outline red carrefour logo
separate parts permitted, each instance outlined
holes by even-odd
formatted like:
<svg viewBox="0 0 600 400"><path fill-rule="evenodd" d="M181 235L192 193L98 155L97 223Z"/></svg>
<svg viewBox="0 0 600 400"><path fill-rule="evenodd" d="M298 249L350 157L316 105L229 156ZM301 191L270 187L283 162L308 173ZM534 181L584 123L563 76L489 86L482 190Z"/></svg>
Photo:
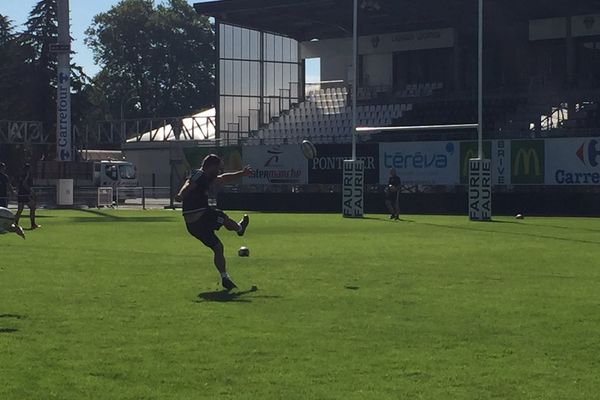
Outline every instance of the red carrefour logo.
<svg viewBox="0 0 600 400"><path fill-rule="evenodd" d="M583 143L576 152L577 157L579 158L584 165L586 165L589 163L590 166L595 167L599 165L597 160L600 155L600 150L597 148L598 142L597 140L590 140L589 143ZM587 160L585 159L587 155Z"/></svg>

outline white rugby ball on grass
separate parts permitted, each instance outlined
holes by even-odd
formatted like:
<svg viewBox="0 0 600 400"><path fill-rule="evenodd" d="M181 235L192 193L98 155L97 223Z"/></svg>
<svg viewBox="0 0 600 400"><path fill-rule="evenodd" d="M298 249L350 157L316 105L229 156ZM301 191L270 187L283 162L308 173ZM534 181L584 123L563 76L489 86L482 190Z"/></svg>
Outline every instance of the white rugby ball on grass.
<svg viewBox="0 0 600 400"><path fill-rule="evenodd" d="M301 148L304 155L308 160L315 158L317 155L317 151L315 146L310 141L306 140L304 140L301 145Z"/></svg>

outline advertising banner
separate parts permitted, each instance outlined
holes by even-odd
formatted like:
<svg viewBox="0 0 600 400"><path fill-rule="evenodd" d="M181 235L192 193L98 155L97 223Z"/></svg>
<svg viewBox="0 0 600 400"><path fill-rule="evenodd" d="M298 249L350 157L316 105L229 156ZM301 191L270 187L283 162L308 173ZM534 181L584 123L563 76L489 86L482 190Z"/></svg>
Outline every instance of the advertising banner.
<svg viewBox="0 0 600 400"><path fill-rule="evenodd" d="M304 157L300 145L276 145L272 146L249 146L244 148L243 155L243 165L251 165L254 171L253 175L243 179L243 183L248 185L257 184L308 184L308 160Z"/></svg>
<svg viewBox="0 0 600 400"><path fill-rule="evenodd" d="M343 163L343 190L342 203L343 217L348 218L362 218L364 214L364 162L359 160L356 161L346 160Z"/></svg>
<svg viewBox="0 0 600 400"><path fill-rule="evenodd" d="M544 184L545 176L545 144L544 140L511 140L511 153L510 157L511 161L511 184L525 184L529 185Z"/></svg>
<svg viewBox="0 0 600 400"><path fill-rule="evenodd" d="M352 149L350 144L320 144L316 145L317 153L317 157L308 161L308 182L311 184L342 184L343 166L344 160L351 159ZM366 184L378 184L379 180L379 144L361 144L357 146L357 159L364 162L364 178Z"/></svg>
<svg viewBox="0 0 600 400"><path fill-rule="evenodd" d="M71 107L70 84L70 69L67 64L67 67L58 67L58 74L57 99L57 157L59 161L72 161L73 159L72 149L71 122Z"/></svg>
<svg viewBox="0 0 600 400"><path fill-rule="evenodd" d="M379 158L380 168L380 184L386 184L389 176L389 169L395 168L403 184L414 185L454 185L460 183L459 170L460 153L459 142L453 141L442 141L438 142L418 142L384 143L380 144L380 154Z"/></svg>
<svg viewBox="0 0 600 400"><path fill-rule="evenodd" d="M491 159L492 165L492 185L506 185L510 184L510 140L483 141L484 158ZM470 160L478 157L478 145L476 141L470 141L468 142L460 142L460 183L464 185L468 184L469 178L469 166Z"/></svg>
<svg viewBox="0 0 600 400"><path fill-rule="evenodd" d="M549 185L596 185L600 184L600 138L566 138L562 139L546 139L546 156L545 183Z"/></svg>
<svg viewBox="0 0 600 400"><path fill-rule="evenodd" d="M489 221L492 217L492 162L488 159L469 159L469 217L471 221Z"/></svg>

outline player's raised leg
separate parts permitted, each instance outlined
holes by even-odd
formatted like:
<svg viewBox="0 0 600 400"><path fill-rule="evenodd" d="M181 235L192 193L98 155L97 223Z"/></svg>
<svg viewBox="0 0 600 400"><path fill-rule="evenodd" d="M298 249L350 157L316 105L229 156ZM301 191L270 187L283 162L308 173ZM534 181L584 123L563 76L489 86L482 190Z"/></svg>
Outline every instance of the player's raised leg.
<svg viewBox="0 0 600 400"><path fill-rule="evenodd" d="M229 231L233 231L237 232L239 236L243 236L249 224L249 217L246 213L239 223L233 220L228 216L224 213L224 219L223 226Z"/></svg>

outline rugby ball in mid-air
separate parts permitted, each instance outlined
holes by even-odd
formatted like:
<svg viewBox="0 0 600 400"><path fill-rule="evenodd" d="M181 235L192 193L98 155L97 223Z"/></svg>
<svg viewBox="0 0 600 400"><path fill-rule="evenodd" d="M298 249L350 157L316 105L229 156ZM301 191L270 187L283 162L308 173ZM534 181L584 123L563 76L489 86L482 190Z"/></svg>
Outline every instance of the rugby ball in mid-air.
<svg viewBox="0 0 600 400"><path fill-rule="evenodd" d="M304 155L309 160L314 158L317 156L317 152L316 148L310 141L306 140L304 140L301 145L301 148Z"/></svg>
<svg viewBox="0 0 600 400"><path fill-rule="evenodd" d="M248 248L246 247L241 247L238 251L238 255L241 257L248 257L250 256L250 252Z"/></svg>
<svg viewBox="0 0 600 400"><path fill-rule="evenodd" d="M514 217L517 219L522 219L520 220L524 219L524 216L522 214L518 214Z"/></svg>

